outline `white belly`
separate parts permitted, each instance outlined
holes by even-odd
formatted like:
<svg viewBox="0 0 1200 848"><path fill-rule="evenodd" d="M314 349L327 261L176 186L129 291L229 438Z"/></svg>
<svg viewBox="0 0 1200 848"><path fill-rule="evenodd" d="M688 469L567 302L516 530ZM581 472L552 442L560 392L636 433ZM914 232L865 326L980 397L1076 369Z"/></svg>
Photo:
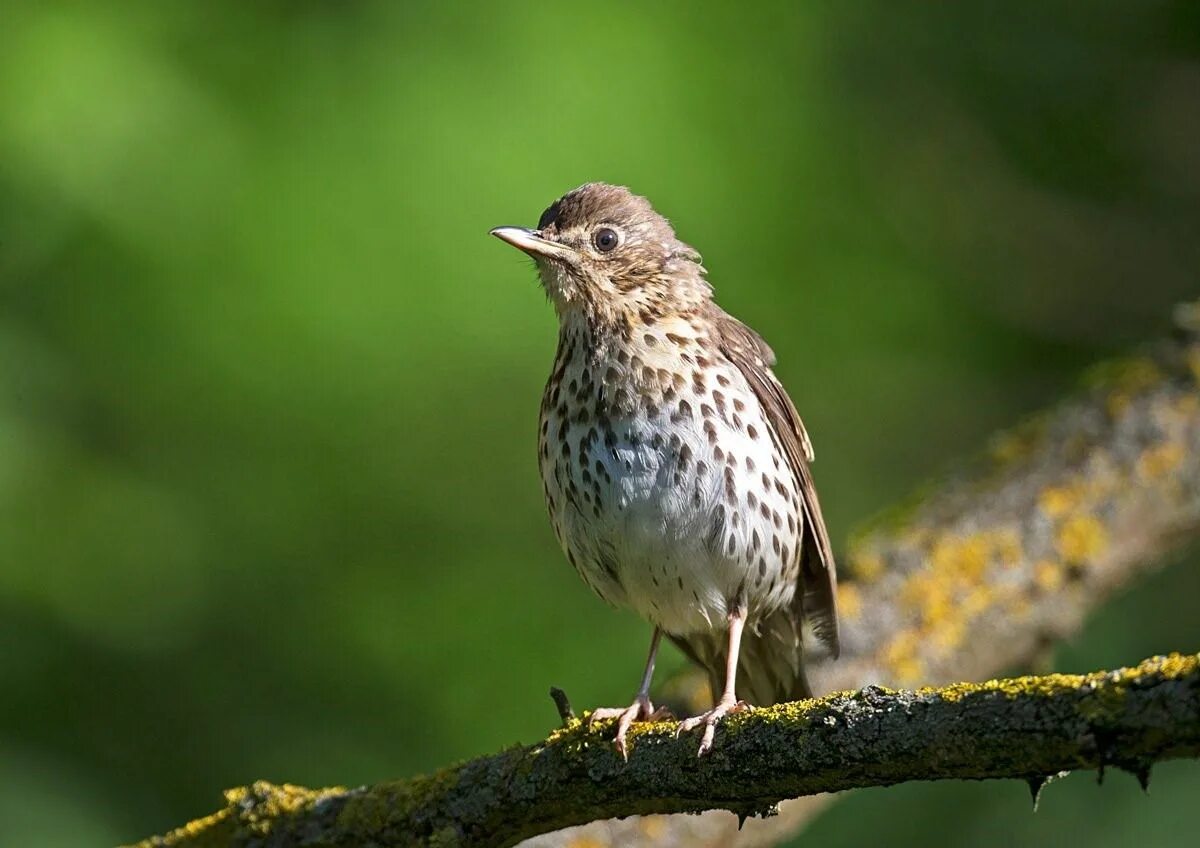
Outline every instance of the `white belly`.
<svg viewBox="0 0 1200 848"><path fill-rule="evenodd" d="M799 553L799 501L791 471L778 455L768 427L741 376L731 368L714 401L712 386L699 394L689 386L676 397L625 416L564 420L549 409L543 432L542 470L552 521L563 548L582 577L607 601L631 608L667 632L684 635L722 625L731 605L741 600L747 604L751 621L791 602Z"/></svg>

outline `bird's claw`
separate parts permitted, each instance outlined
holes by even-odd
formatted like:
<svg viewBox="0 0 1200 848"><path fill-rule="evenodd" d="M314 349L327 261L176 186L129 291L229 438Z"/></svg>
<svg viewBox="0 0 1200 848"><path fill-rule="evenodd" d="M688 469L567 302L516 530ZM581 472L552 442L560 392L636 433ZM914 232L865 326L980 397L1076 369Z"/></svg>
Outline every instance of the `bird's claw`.
<svg viewBox="0 0 1200 848"><path fill-rule="evenodd" d="M634 721L650 722L675 718L668 708L655 708L648 697L639 696L630 706L622 708L597 708L590 713L587 720L589 727L598 722L615 718L618 720L614 742L618 751L627 762L628 758L627 734Z"/></svg>
<svg viewBox="0 0 1200 848"><path fill-rule="evenodd" d="M689 732L703 725L704 729L697 756L702 756L712 750L716 727L725 716L743 712L750 708L746 702L729 699L723 699L710 710L700 715L688 718L680 722L676 732L676 737L685 732Z"/></svg>

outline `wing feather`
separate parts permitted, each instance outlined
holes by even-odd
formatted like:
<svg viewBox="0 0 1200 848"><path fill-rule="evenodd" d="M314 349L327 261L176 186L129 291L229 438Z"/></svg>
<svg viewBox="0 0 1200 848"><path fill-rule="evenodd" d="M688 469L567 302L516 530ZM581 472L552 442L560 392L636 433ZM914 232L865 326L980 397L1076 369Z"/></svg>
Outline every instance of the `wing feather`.
<svg viewBox="0 0 1200 848"><path fill-rule="evenodd" d="M776 360L773 351L757 333L713 305L712 325L719 329L722 352L739 370L751 386L763 408L773 436L782 448L797 479L801 496L805 532L800 553L800 590L797 594L796 611L812 626L814 634L836 659L839 652L838 621L836 599L836 568L829 537L809 466L814 457L811 441L795 407L782 385L770 369Z"/></svg>

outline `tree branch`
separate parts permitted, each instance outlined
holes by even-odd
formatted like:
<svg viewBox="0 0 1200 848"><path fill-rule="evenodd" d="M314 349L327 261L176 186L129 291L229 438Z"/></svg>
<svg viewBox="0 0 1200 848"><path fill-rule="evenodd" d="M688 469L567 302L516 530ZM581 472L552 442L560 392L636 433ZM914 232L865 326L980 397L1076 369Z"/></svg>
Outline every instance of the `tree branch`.
<svg viewBox="0 0 1200 848"><path fill-rule="evenodd" d="M599 737L577 728L557 733L546 743L478 759L436 775L349 792L259 785L234 791L225 810L144 845L229 845L234 837L265 845L332 844L501 844L568 824L611 816L732 808L743 814L762 810L784 797L913 779L1039 775L1113 762L1138 772L1157 757L1196 755L1195 657L1145 665L1105 683L1099 678L1030 678L991 688L956 687L912 696L869 691L758 711L730 722L710 759L696 763L692 742L671 743L662 726L645 731L627 767ZM1079 395L995 438L983 456L870 525L850 542L841 595L843 658L834 664L814 657L817 690L852 689L876 682L905 685L985 678L1025 661L1070 632L1118 586L1155 565L1200 527L1200 306L1180 308L1177 332L1134 357L1094 368ZM783 805L783 815L737 832L737 818L719 813L596 824L531 841L543 848L585 836L596 843L628 846L685 841L764 843L795 829L821 801L814 798ZM921 747L921 738L901 731L933 721L927 731L948 747ZM1176 724L1164 736L1165 716Z"/></svg>
<svg viewBox="0 0 1200 848"><path fill-rule="evenodd" d="M709 756L697 759L693 738L676 738L674 722L638 727L633 734L634 753L627 764L614 750L605 733L576 721L544 742L481 758L432 776L349 791L311 791L262 783L229 793L227 809L187 830L145 842L143 846L228 845L262 846L325 845L510 846L525 837L598 818L630 814L698 812L718 804L743 816L770 814L781 799L912 780L1018 778L1030 781L1035 793L1045 779L1062 771L1120 766L1148 782L1151 764L1164 759L1200 756L1200 655L1149 659L1135 668L1080 676L1054 675L898 693L877 688L752 711L729 720L719 747Z"/></svg>

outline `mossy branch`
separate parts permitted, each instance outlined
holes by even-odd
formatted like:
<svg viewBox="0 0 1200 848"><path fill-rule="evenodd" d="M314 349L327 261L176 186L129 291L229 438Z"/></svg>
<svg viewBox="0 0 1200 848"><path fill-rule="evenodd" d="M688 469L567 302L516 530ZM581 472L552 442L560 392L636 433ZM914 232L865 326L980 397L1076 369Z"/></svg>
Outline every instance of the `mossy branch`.
<svg viewBox="0 0 1200 848"><path fill-rule="evenodd" d="M1200 655L1151 658L1134 668L1082 676L1052 675L911 691L892 691L876 688L751 711L724 724L714 753L697 759L694 738L676 738L673 722L637 728L631 760L624 763L603 731L575 722L543 742L476 759L435 775L355 790L312 791L263 783L229 792L226 810L180 831L144 842L144 848L174 846L509 846L528 836L596 819L635 814L696 812L722 806L744 816L770 814L781 799L914 780L1014 778L1030 781L1035 793L1045 779L1062 771L1120 766L1147 783L1151 764L1165 759L1200 756Z"/></svg>
<svg viewBox="0 0 1200 848"><path fill-rule="evenodd" d="M516 748L432 776L359 790L307 790L263 784L233 792L226 809L146 845L226 846L237 839L265 845L506 844L517 838L594 818L724 808L746 813L766 810L779 798L910 779L1028 777L1115 763L1139 773L1157 758L1197 755L1195 657L1154 663L1109 678L1031 678L1012 683L1018 690L960 687L904 695L871 690L757 712L733 720L708 761L694 760L694 740L671 742L662 726L636 736L640 744L626 768L598 736L575 726L536 747ZM907 686L983 679L1030 660L1068 634L1118 587L1158 564L1176 547L1200 534L1200 305L1178 309L1176 331L1135 356L1093 368L1079 394L997 436L978 460L935 482L855 536L844 558L842 659L832 664L816 656L811 676L819 691L851 690L873 683ZM781 816L737 830L738 819L726 813L607 822L536 838L538 848L585 841L595 845L649 846L658 842L764 844L793 832L822 800L810 798L783 805Z"/></svg>

